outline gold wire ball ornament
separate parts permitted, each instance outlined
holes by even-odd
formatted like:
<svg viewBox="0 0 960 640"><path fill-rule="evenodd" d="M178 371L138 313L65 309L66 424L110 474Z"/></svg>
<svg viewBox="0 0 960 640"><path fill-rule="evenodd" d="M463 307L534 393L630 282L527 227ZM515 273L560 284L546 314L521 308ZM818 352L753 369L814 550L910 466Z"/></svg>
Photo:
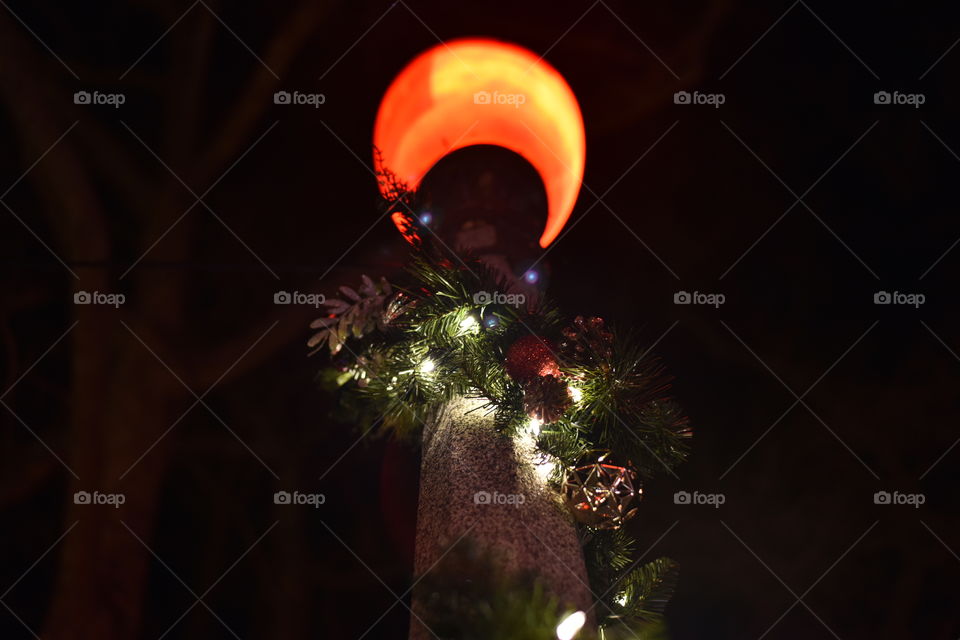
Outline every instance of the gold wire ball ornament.
<svg viewBox="0 0 960 640"><path fill-rule="evenodd" d="M581 464L568 470L563 483L562 490L566 503L577 520L598 529L617 529L627 520L636 514L637 508L633 505L642 498L642 487L637 478L637 473L629 464L622 466L611 462L611 451L593 451L587 453L581 461L592 460L585 464Z"/></svg>

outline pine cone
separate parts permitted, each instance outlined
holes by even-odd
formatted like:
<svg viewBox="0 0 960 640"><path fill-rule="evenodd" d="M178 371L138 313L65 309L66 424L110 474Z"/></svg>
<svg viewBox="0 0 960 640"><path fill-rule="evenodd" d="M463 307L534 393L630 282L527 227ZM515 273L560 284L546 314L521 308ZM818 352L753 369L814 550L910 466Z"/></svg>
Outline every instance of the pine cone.
<svg viewBox="0 0 960 640"><path fill-rule="evenodd" d="M613 335L605 326L603 319L598 317L593 317L586 319L582 316L577 316L571 325L561 331L563 338L559 345L561 357L573 363L585 365L598 365L609 361L613 354Z"/></svg>
<svg viewBox="0 0 960 640"><path fill-rule="evenodd" d="M571 405L572 401L566 383L558 377L551 375L545 375L532 379L524 385L524 409L528 417L540 420L545 424L557 421Z"/></svg>

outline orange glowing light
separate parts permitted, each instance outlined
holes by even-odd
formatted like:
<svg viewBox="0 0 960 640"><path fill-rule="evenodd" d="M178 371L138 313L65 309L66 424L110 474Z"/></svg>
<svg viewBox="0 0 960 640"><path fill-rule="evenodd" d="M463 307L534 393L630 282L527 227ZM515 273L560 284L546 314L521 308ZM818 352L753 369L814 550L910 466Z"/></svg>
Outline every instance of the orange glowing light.
<svg viewBox="0 0 960 640"><path fill-rule="evenodd" d="M400 72L387 90L379 108L374 131L374 144L381 151L384 165L412 188L416 187L430 168L445 155L463 147L484 144L501 146L518 153L534 166L544 182L548 206L548 219L539 243L544 249L555 239L571 214L581 185L585 162L585 135L582 117L574 94L559 72L531 52L516 45L485 39L463 39L441 44L419 55Z"/></svg>

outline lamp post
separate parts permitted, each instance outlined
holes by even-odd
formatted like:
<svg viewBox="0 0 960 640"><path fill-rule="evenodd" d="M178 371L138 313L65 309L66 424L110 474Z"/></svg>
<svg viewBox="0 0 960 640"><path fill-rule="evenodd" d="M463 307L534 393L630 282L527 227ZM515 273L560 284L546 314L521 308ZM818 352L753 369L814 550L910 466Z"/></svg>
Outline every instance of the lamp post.
<svg viewBox="0 0 960 640"><path fill-rule="evenodd" d="M473 39L445 43L420 55L399 74L385 94L377 119L374 138L380 161L412 190L418 188L420 234L435 237L437 242L454 253L470 252L501 273L508 291L491 293L535 295L543 285L538 257L558 235L573 208L582 178L585 156L583 123L574 95L558 72L527 50L501 42ZM497 432L493 416L478 410L484 401L458 396L429 419L424 429L414 571L418 578L440 570L446 558L464 544L481 551L498 573L532 576L565 608L591 612L592 598L582 550L573 521L548 483L534 443L535 420L526 433L511 437ZM430 589L422 586L414 591L410 638L416 640L433 637L423 620L429 618Z"/></svg>

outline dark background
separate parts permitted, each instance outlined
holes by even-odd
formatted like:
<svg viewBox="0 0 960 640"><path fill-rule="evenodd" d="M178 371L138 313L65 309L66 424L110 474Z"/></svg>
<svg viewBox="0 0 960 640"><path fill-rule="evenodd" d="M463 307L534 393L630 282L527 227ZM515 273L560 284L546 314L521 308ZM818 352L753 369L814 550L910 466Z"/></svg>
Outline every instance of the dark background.
<svg viewBox="0 0 960 640"><path fill-rule="evenodd" d="M442 39L486 34L541 52L568 79L580 102L588 134L585 186L570 223L586 217L550 249L551 292L567 308L639 328L676 375L675 391L696 428L692 458L677 473L647 485L641 514L629 526L650 558L667 554L682 563L681 586L666 614L673 638L957 638L960 532L955 495L960 335L957 331L958 192L960 129L957 125L960 19L936 3L648 3L458 2L308 2L71 4L56 6L16 1L0 9L0 97L2 101L0 327L4 374L0 469L0 638L361 638L405 638L409 613L395 601L409 583L419 467L415 447L385 441L357 442L357 431L329 419L332 402L313 381L322 361L304 357L312 308L273 306L275 290L331 292L363 274L394 274L405 250L392 224L379 217L369 155L372 124L381 93L406 61ZM296 488L327 495L320 509L274 506L273 491ZM76 290L123 292L128 302L120 309L71 304ZM273 105L278 88L326 94L321 109ZM73 105L74 90L123 91L123 107ZM122 509L72 504L77 490L125 493ZM675 105L671 95L678 90L724 93L723 107ZM720 309L672 304L677 290L724 293ZM672 503L675 490L724 493L720 509ZM878 290L926 294L921 308L873 305ZM922 508L873 504L878 490L925 494ZM922 108L872 103L878 90L924 94ZM216 185L164 236L196 198Z"/></svg>

